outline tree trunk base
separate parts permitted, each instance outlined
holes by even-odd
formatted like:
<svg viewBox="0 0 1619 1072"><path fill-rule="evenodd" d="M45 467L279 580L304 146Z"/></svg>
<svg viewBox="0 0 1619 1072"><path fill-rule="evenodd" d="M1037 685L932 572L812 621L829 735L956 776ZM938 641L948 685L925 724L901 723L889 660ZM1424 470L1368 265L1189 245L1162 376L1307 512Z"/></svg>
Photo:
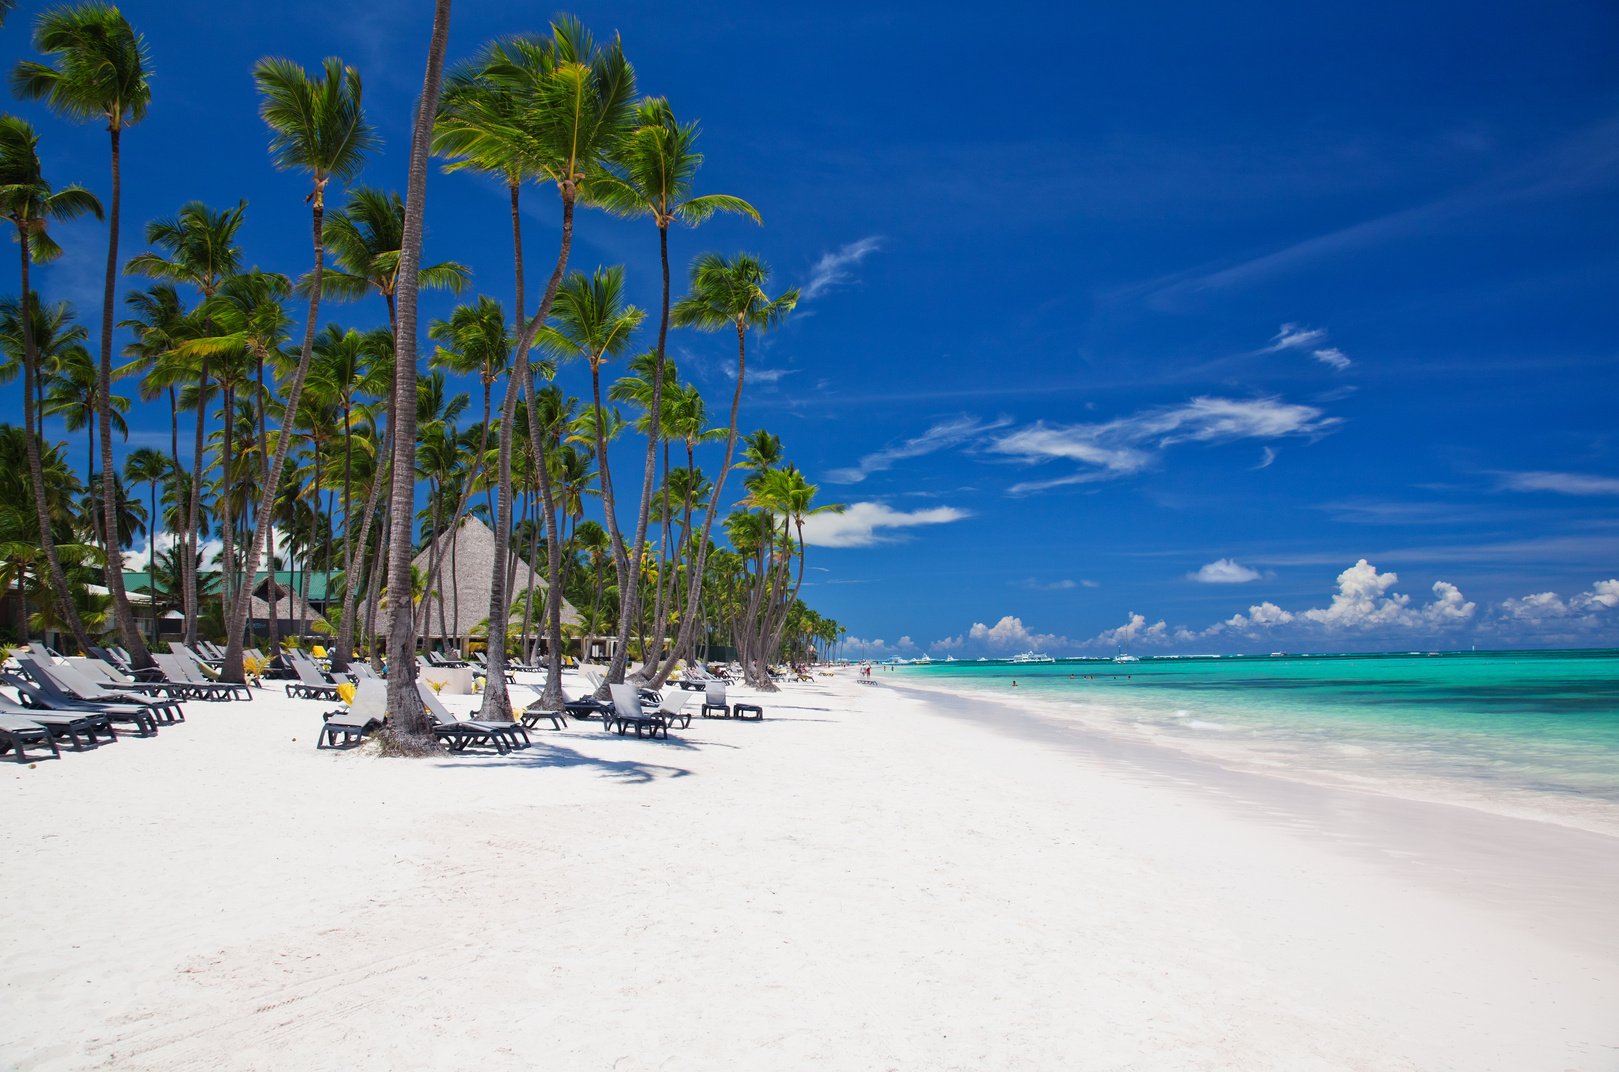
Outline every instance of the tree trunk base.
<svg viewBox="0 0 1619 1072"><path fill-rule="evenodd" d="M424 736L418 734L396 733L386 728L378 735L379 753L382 757L399 758L420 758L443 755L444 751L437 739L431 734Z"/></svg>

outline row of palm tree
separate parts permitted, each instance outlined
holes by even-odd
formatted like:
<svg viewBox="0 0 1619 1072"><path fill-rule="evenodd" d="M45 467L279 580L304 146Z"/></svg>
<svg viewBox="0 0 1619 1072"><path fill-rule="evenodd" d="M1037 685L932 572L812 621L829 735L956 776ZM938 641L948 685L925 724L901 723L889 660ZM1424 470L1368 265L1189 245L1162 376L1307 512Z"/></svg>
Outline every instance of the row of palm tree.
<svg viewBox="0 0 1619 1072"><path fill-rule="evenodd" d="M802 636L803 529L815 489L756 433L745 463L736 456L750 336L778 325L796 306L797 291L770 293L768 268L754 256L703 254L693 262L685 296L674 296L668 238L675 223L697 226L719 212L762 218L738 196L696 193L698 125L679 121L665 99L637 96L635 75L618 39L599 42L572 16L554 19L547 34L504 37L445 73L450 0L438 0L404 195L356 183L379 140L363 109L360 73L334 58L312 72L284 59L263 59L254 70L274 166L307 176L312 267L296 278L245 267L236 238L248 206L218 210L194 201L145 227L147 249L120 263L117 242L122 132L142 120L151 101L146 44L114 7L93 0L40 15L33 40L43 59L18 65L12 87L73 121L105 121L111 137L110 229L99 344L92 377L87 335L64 306L39 302L28 269L58 252L48 225L103 209L82 186L52 187L40 171L37 134L23 119L0 117L0 206L21 244L21 297L11 312L25 400L24 433L36 535L52 531L40 421L54 414L88 433L103 562L119 562L127 505L112 454L122 412L114 381L132 377L143 404L169 403L169 448L131 451L122 484L146 485L149 558L157 571L159 514L174 538L163 567L177 574L185 640L196 640L205 618L203 541L212 530L222 544L219 604L226 643L225 677L240 681L249 610L261 562L276 562L278 531L290 560L337 579L342 605L328 616L338 670L361 639L390 658L393 750L409 754L428 740L410 684L422 613L388 606L387 591L454 589L453 534L470 513L489 517L498 543L487 621L492 681L505 667L513 603L549 660L548 701L559 702L563 595L592 581L588 627L616 633L608 681L623 681L633 649L656 686L718 626L730 632L759 683L766 663ZM509 189L514 285L511 318L497 297L480 292L428 327L430 374L419 374L418 294L422 286L463 294L473 281L461 263L420 264L429 158L497 178ZM662 279L654 342L638 342L649 315L628 301L622 267L569 268L579 208L651 220L657 232ZM671 328L734 332L738 361L726 425L710 428L702 396L667 356ZM556 193L560 226L556 258L536 302L526 286L520 198L531 185ZM82 646L92 639L60 549L77 543L39 539L54 615ZM108 566L109 617L138 663L148 659L118 568ZM323 320L323 301L372 301L385 305L387 328L360 331ZM716 549L714 529L733 467L753 467L742 511L722 525L735 550ZM646 441L639 479L614 480L609 443L635 433ZM526 540L528 561L544 560L544 591L514 592L510 572ZM591 393L582 405L553 382L570 360L588 367ZM746 614L722 620L709 612L733 581L745 595ZM113 295L120 272L152 281L126 298L126 320L116 321ZM482 409L468 426L470 399L447 389L447 376L476 378ZM705 477L695 454L704 442L724 442L719 469ZM504 689L487 690L482 718L511 718ZM710 558L730 552L746 562L739 578L710 569ZM120 322L134 339L115 368L111 332ZM429 547L426 571L410 572L419 545ZM181 421L188 414L189 465L182 464ZM584 520L586 500L600 500L600 522ZM302 297L301 325L289 307Z"/></svg>

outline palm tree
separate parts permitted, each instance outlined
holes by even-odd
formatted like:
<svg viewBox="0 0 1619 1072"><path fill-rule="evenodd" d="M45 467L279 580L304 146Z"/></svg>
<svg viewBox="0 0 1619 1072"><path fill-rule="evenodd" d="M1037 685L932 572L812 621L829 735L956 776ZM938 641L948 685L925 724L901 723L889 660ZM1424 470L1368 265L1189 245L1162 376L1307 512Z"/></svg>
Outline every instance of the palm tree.
<svg viewBox="0 0 1619 1072"><path fill-rule="evenodd" d="M149 508L147 523L149 540L148 561L149 570L158 557L157 538L161 524L157 507L157 496L158 484L167 479L171 469L172 460L161 451L150 447L138 447L126 456L124 470L124 480L130 484L145 483L149 484ZM151 625L153 642L156 642L156 620L154 616Z"/></svg>
<svg viewBox="0 0 1619 1072"><path fill-rule="evenodd" d="M623 215L650 216L658 229L662 288L658 335L648 408L649 430L639 508L632 546L640 549L645 541L658 446L662 430L662 407L671 298L671 280L668 249L668 229L677 219L695 227L719 211L737 213L762 223L759 213L749 202L728 194L693 196L692 185L703 158L694 148L699 131L696 123L679 124L665 98L647 97L638 104L633 128L615 155L614 181L598 184L599 195L609 209ZM620 616L619 648L623 651L633 608ZM668 671L661 671L653 687L661 685Z"/></svg>
<svg viewBox="0 0 1619 1072"><path fill-rule="evenodd" d="M304 336L296 368L286 389L286 413L264 484L266 490L279 487L310 362L317 328L324 266L324 218L326 189L333 178L346 184L360 173L366 154L379 143L362 110L360 75L335 57L325 60L321 73L313 78L300 66L286 59L268 58L256 64L254 76L262 98L260 113L271 130L270 152L277 169L309 171L313 181L310 195L314 259ZM243 682L243 636L252 585L248 582L237 593L229 611L226 656L220 673L228 681ZM274 494L261 495L243 572L250 582L255 575L274 509Z"/></svg>
<svg viewBox="0 0 1619 1072"><path fill-rule="evenodd" d="M716 478L688 582L688 592L679 635L670 656L673 661L691 640L697 616L711 529L735 452L738 413L745 379L747 331L764 331L777 325L797 305L798 291L794 287L773 300L764 291L770 269L756 257L742 253L728 259L711 252L698 257L690 269L690 293L673 308L672 319L677 326L690 326L704 331L735 330L738 344L738 364L728 426L724 459Z"/></svg>
<svg viewBox="0 0 1619 1072"><path fill-rule="evenodd" d="M628 622L633 613L634 601L630 579L639 572L639 565L632 567L617 520L616 505L607 450L600 373L605 361L623 354L646 314L624 300L622 266L596 270L590 277L578 272L572 273L560 288L553 310L554 327L545 328L540 341L559 356L583 357L589 364L592 382L594 446L598 457L606 527L612 539L615 569L621 592L627 593L620 615L618 646L614 653L607 681L622 681L627 653Z"/></svg>
<svg viewBox="0 0 1619 1072"><path fill-rule="evenodd" d="M514 391L520 390L532 401L537 396L527 352L549 315L571 251L575 207L606 177L605 161L624 134L634 93L634 73L617 38L600 48L578 20L565 15L552 21L550 39L514 38L492 44L481 57L455 74L435 130L434 151L454 159L451 165L497 174L507 181L511 194L517 298L516 314L520 322L525 308L517 189L524 176L555 185L562 206L561 235L556 263L537 311L516 334L512 377L502 411L498 482L496 581L491 593L490 622L502 622L507 611L502 572L509 548L512 491L510 438L517 409ZM547 569L548 680L541 701L559 707L561 642L559 564L553 555ZM548 543L558 545L558 529L546 465L537 466ZM503 689L485 690L482 718L511 717ZM504 670L504 629L490 629L490 674ZM528 406L530 440L538 450L543 441L535 405Z"/></svg>
<svg viewBox="0 0 1619 1072"><path fill-rule="evenodd" d="M240 248L234 244L247 204L243 200L233 209L214 211L198 200L185 203L174 217L155 219L146 225L146 241L156 249L135 255L125 266L126 273L191 285L201 293L204 303L215 295L224 280L240 271ZM199 559L200 500L205 432L205 406L197 407L188 509L182 533L188 549L178 560L181 570L185 642L190 646L196 643L199 608L198 578L194 568ZM209 361L204 355L195 371L198 399L208 397ZM161 377L171 385L179 383L179 374L189 369L168 368ZM213 333L205 319L201 328L203 334ZM179 464L176 446L175 465Z"/></svg>
<svg viewBox="0 0 1619 1072"><path fill-rule="evenodd" d="M413 130L397 288L398 326L395 334L396 356L392 401L401 427L394 430L393 485L391 491L389 583L395 592L408 590L411 564L410 531L415 488L412 455L415 444L415 413L418 291L430 140L438 107L452 0L436 0L424 84ZM388 694L389 720L383 731L384 752L398 755L427 755L439 751L416 687L414 617L397 607L390 618Z"/></svg>
<svg viewBox="0 0 1619 1072"><path fill-rule="evenodd" d="M108 254L103 292L98 381L101 406L99 416L102 476L103 524L109 540L106 576L116 626L137 668L154 664L133 618L123 583L122 561L116 546L116 496L111 430L112 339L121 205L121 133L144 117L150 99L146 44L115 6L92 0L74 6L63 5L44 12L36 23L34 43L37 50L56 59L57 66L33 61L20 62L13 73L13 87L20 97L44 100L49 107L73 121L105 121L110 136L111 158Z"/></svg>
<svg viewBox="0 0 1619 1072"><path fill-rule="evenodd" d="M181 343L178 354L212 362L212 381L221 395L221 443L218 455L222 469L233 463L241 453L236 437L239 430L250 440L257 434L259 444L253 460L261 463L267 452L262 436L265 406L255 404L252 411L256 419L239 429L235 419L240 395L263 396L263 363L279 358L291 322L282 306L292 287L285 276L256 269L225 279L198 310L207 334ZM224 542L223 557L228 574L235 571L235 501L229 498L221 505L225 513L220 533ZM253 588L251 573L243 584L234 584L227 578L222 590L228 609L239 591ZM196 397L201 405L207 380L187 386L181 397ZM261 464L260 487L272 487Z"/></svg>
<svg viewBox="0 0 1619 1072"><path fill-rule="evenodd" d="M23 405L27 463L37 521L42 532L50 531L38 432L37 396L41 388L39 356L33 331L36 313L30 278L31 264L55 259L62 251L46 230L50 221L65 221L90 213L100 218L100 203L87 191L75 184L56 191L43 176L38 154L38 138L32 127L20 118L0 114L0 214L13 224L20 249L20 303L18 319L24 380ZM90 641L67 586L66 575L52 540L43 539L48 578L59 619L65 624L83 650Z"/></svg>

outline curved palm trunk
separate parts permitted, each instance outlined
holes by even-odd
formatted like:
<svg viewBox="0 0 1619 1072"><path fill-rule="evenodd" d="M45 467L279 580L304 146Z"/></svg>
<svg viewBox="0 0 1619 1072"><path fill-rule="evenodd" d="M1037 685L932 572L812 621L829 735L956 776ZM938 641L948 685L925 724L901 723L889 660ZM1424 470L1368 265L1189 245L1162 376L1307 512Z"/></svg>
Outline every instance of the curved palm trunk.
<svg viewBox="0 0 1619 1072"><path fill-rule="evenodd" d="M101 341L98 374L99 397L97 401L102 470L102 516L108 555L105 572L107 586L111 595L116 628L130 654L133 666L138 669L156 665L134 620L124 583L123 564L117 522L118 499L113 464L111 406L111 357L121 201L120 131L116 126L111 129L111 191L109 211L109 243L103 297Z"/></svg>
<svg viewBox="0 0 1619 1072"><path fill-rule="evenodd" d="M204 467L206 400L209 377L209 363L205 356L200 365L191 484L188 495L186 545L181 580L185 619L185 645L194 647L198 639L199 599L198 561L202 475Z"/></svg>
<svg viewBox="0 0 1619 1072"><path fill-rule="evenodd" d="M617 632L618 642L602 687L598 692L599 697L606 698L608 684L623 682L628 655L628 636L637 600L638 578L632 571L628 550L617 522L616 505L604 432L605 421L600 392L599 362L593 358L591 364L599 474L603 497L604 517L614 556L614 564L620 591L619 625ZM556 542L548 529L548 536L555 548ZM638 563L641 549L637 546L636 553ZM554 559L560 557L554 554L548 557Z"/></svg>
<svg viewBox="0 0 1619 1072"><path fill-rule="evenodd" d="M432 34L423 89L414 124L397 287L399 328L395 340L396 360L394 390L398 426L395 431L389 584L393 597L393 612L390 616L388 698L389 721L382 734L385 751L395 754L430 754L439 751L416 686L415 638L408 606L410 587L410 533L414 492L414 474L418 280L425 208L429 138L437 109L452 0L436 0Z"/></svg>
<svg viewBox="0 0 1619 1072"><path fill-rule="evenodd" d="M324 183L322 179L312 200L312 219L314 250L314 269L304 338L297 367L287 391L286 411L266 481L266 493L259 496L253 530L247 542L242 572L243 584L233 595L227 617L228 631L226 653L221 675L224 680L239 683L244 681L242 661L244 634L251 591L274 510L274 495L269 491L279 486L287 455L294 438L295 423L310 365L318 320L324 265L323 217L324 213Z"/></svg>
<svg viewBox="0 0 1619 1072"><path fill-rule="evenodd" d="M19 228L21 258L21 318L24 346L24 411L26 452L40 541L46 560L50 587L62 622L67 625L81 651L87 651L91 643L71 596L56 547L44 482L40 442L36 430L37 421L35 395L38 372L38 354L32 332L30 274L31 252L27 230ZM27 639L27 629L25 616L21 637Z"/></svg>
<svg viewBox="0 0 1619 1072"><path fill-rule="evenodd" d="M235 393L233 381L223 381L222 386L222 449L219 461L220 473L220 492L215 504L222 513L220 521L222 546L221 555L221 593L228 646L231 630L231 610L240 582L236 550L236 521L232 466L234 455L234 409Z"/></svg>
<svg viewBox="0 0 1619 1072"><path fill-rule="evenodd" d="M652 391L648 419L648 439L633 547L635 559L628 572L638 581L649 517L657 457L657 448L662 436L661 410L670 308L670 278L667 224L659 223L660 254L662 275L662 296ZM607 680L622 681L626 657L625 650L628 633L628 623L636 608L641 585L637 582L633 587L630 607L620 610L619 647ZM657 653L646 650L643 644L642 663L642 678L647 677L656 665ZM661 604L662 571L658 579Z"/></svg>
<svg viewBox="0 0 1619 1072"><path fill-rule="evenodd" d="M525 353L515 362L513 377L507 385L502 406L502 417L497 463L496 549L489 604L486 685L479 713L479 719L511 721L513 714L509 694L505 688L506 652L506 622L509 616L505 599L507 566L506 562L512 522L512 446L516 404L521 388L521 376L527 376L528 364Z"/></svg>
<svg viewBox="0 0 1619 1072"><path fill-rule="evenodd" d="M688 584L688 594L679 634L668 658L656 678L653 687L661 687L673 669L679 653L692 638L699 605L712 525L718 510L724 485L732 465L737 437L737 427L740 403L745 377L746 327L740 322L736 326L739 349L739 367L730 413L725 456L710 497L709 508L703 524Z"/></svg>

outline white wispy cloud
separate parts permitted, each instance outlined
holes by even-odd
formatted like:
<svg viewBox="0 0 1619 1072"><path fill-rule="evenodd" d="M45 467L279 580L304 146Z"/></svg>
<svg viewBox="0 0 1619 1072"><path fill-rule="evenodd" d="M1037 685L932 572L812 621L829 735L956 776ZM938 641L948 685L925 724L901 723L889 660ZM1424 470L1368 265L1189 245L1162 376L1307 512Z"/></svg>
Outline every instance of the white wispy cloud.
<svg viewBox="0 0 1619 1072"><path fill-rule="evenodd" d="M1056 460L1078 463L1081 468L1063 476L1015 484L1008 490L1016 495L1055 487L1128 477L1154 465L1162 452L1179 443L1215 444L1237 440L1321 436L1342 422L1318 408L1273 398L1239 399L1203 396L1179 405L1149 410L1103 423L1064 425L1035 424L996 438L987 449L1033 464Z"/></svg>
<svg viewBox="0 0 1619 1072"><path fill-rule="evenodd" d="M1028 578L1015 583L1017 587L1035 591L1062 591L1071 590L1079 587L1081 582L1077 582L1071 579L1061 579L1053 581L1040 581L1034 578ZM1088 586L1094 587L1094 582L1083 582Z"/></svg>
<svg viewBox="0 0 1619 1072"><path fill-rule="evenodd" d="M882 239L878 236L870 236L847 244L836 250L823 254L812 267L810 277L801 287L799 299L801 303L815 300L833 288L851 282L853 277L853 271L866 257L882 248Z"/></svg>
<svg viewBox="0 0 1619 1072"><path fill-rule="evenodd" d="M1502 489L1523 492L1550 492L1575 496L1602 496L1619 495L1619 478L1549 471L1527 471L1523 472L1505 472L1497 474Z"/></svg>
<svg viewBox="0 0 1619 1072"><path fill-rule="evenodd" d="M1253 467L1254 471L1262 470L1271 466L1275 461L1278 455L1277 450L1273 447L1267 446L1262 449L1262 455L1259 464Z"/></svg>
<svg viewBox="0 0 1619 1072"><path fill-rule="evenodd" d="M1337 371L1342 371L1350 367L1353 362L1342 350L1336 347L1329 347L1312 351L1312 356L1318 361L1331 367Z"/></svg>
<svg viewBox="0 0 1619 1072"><path fill-rule="evenodd" d="M1291 323L1284 323L1266 348L1266 352L1276 352L1289 349L1303 349L1325 340L1327 333L1324 329L1308 328Z"/></svg>
<svg viewBox="0 0 1619 1072"><path fill-rule="evenodd" d="M897 510L878 502L858 502L849 505L842 513L814 514L805 519L803 538L807 545L826 547L863 547L899 539L893 531L955 522L971 516L968 511L946 506L908 512Z"/></svg>
<svg viewBox="0 0 1619 1072"><path fill-rule="evenodd" d="M1258 571L1242 565L1231 558L1222 558L1206 564L1188 575L1189 579L1202 583L1213 584L1234 584L1247 583L1260 579L1261 575Z"/></svg>
<svg viewBox="0 0 1619 1072"><path fill-rule="evenodd" d="M832 470L826 473L824 479L832 483L858 483L874 472L887 471L898 461L923 456L964 444L1009 424L1008 420L984 421L965 416L936 423L919 435L863 456L856 465Z"/></svg>

